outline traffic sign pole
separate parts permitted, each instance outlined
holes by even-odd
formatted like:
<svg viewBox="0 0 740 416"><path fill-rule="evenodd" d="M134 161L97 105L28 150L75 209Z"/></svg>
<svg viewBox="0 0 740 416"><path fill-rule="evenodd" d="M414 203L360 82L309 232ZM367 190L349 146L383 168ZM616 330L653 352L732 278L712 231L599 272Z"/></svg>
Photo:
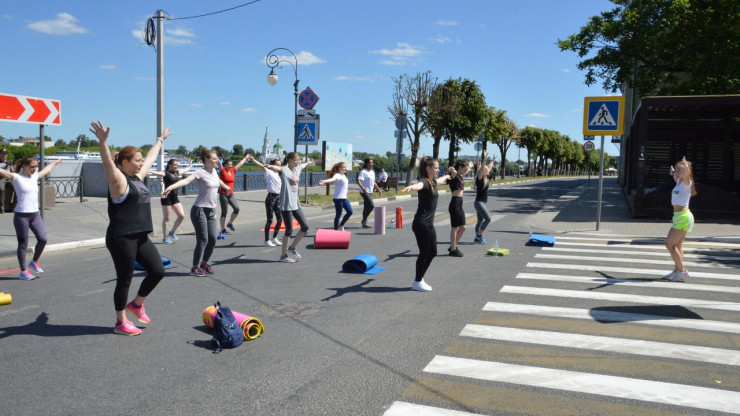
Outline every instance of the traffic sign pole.
<svg viewBox="0 0 740 416"><path fill-rule="evenodd" d="M599 180L598 193L597 212L596 231L599 231L600 227L601 211L602 201L603 179L604 152L604 135L601 135L600 159L599 168Z"/></svg>

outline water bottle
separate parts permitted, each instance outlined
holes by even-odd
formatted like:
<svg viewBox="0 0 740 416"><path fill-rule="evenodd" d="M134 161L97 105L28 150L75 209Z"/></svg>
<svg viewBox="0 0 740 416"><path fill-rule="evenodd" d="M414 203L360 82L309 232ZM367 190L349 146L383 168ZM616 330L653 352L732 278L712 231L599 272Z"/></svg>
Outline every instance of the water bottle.
<svg viewBox="0 0 740 416"><path fill-rule="evenodd" d="M494 252L494 256L498 256L499 249L498 240L494 240L494 247L493 245Z"/></svg>
<svg viewBox="0 0 740 416"><path fill-rule="evenodd" d="M396 228L395 221L396 220L392 219L391 220L389 228L391 229L395 229Z"/></svg>

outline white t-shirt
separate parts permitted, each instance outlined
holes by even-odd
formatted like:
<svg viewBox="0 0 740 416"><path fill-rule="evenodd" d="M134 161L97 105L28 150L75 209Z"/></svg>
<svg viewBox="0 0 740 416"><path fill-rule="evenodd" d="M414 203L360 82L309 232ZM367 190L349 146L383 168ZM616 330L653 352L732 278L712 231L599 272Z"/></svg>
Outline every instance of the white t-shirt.
<svg viewBox="0 0 740 416"><path fill-rule="evenodd" d="M220 186L220 180L216 169L213 169L210 173L205 169L198 169L193 172L198 185L198 193L194 205L199 207L208 208L216 208L218 204L218 190Z"/></svg>
<svg viewBox="0 0 740 416"><path fill-rule="evenodd" d="M375 177L375 172L367 169L363 169L358 175L358 179L364 188L368 190L371 195L374 189ZM359 193L364 193L361 188Z"/></svg>
<svg viewBox="0 0 740 416"><path fill-rule="evenodd" d="M282 181L281 180L280 174L270 169L265 169L265 177L267 188L268 193L280 194Z"/></svg>
<svg viewBox="0 0 740 416"><path fill-rule="evenodd" d="M691 195L691 181L687 186L682 180L677 183L672 192L671 204L676 205L683 206L688 208Z"/></svg>
<svg viewBox="0 0 740 416"><path fill-rule="evenodd" d="M348 178L343 174L339 173L335 173L334 176L337 180L334 182L335 186L333 199L347 199L348 182Z"/></svg>
<svg viewBox="0 0 740 416"><path fill-rule="evenodd" d="M387 180L388 176L388 173L386 172L381 172L379 177L379 181L383 181Z"/></svg>
<svg viewBox="0 0 740 416"><path fill-rule="evenodd" d="M22 213L34 213L39 211L39 197L38 172L35 172L30 178L16 173L12 173L13 177L13 183L18 199L17 204L15 208L15 212Z"/></svg>

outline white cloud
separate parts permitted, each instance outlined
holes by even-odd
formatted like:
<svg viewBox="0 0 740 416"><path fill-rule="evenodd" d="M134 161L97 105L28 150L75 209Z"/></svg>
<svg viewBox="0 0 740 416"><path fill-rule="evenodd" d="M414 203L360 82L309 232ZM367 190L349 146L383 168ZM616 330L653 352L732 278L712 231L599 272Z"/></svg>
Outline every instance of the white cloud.
<svg viewBox="0 0 740 416"><path fill-rule="evenodd" d="M165 27L163 39L164 44L168 46L180 46L195 45L194 39L197 38L193 29L181 26L175 27ZM141 19L136 25L136 28L131 31L131 34L142 42L144 41L146 22L148 17ZM172 23L168 23L168 25L172 25ZM157 34L158 37L161 34Z"/></svg>
<svg viewBox="0 0 740 416"><path fill-rule="evenodd" d="M65 12L57 13L57 18L55 19L44 20L30 23L27 27L32 30L51 35L67 35L88 33L87 29L82 27L77 24L78 20L70 14Z"/></svg>
<svg viewBox="0 0 740 416"><path fill-rule="evenodd" d="M565 68L561 68L560 71L566 73L570 73L573 72L569 69Z"/></svg>
<svg viewBox="0 0 740 416"><path fill-rule="evenodd" d="M372 82L376 79L373 77L351 76L337 76L331 79L339 81L362 82Z"/></svg>
<svg viewBox="0 0 740 416"><path fill-rule="evenodd" d="M442 26L457 26L457 22L456 21L452 21L440 20L436 22L437 25Z"/></svg>
<svg viewBox="0 0 740 416"><path fill-rule="evenodd" d="M426 53L426 52L423 48L415 47L407 43L399 42L401 43L397 43L396 48L392 49L383 49L370 51L371 54L380 54L391 59L383 59L380 63L384 65L405 65L412 59Z"/></svg>
<svg viewBox="0 0 740 416"><path fill-rule="evenodd" d="M227 101L222 102L218 103L218 105L223 106L227 106L231 105L231 103Z"/></svg>
<svg viewBox="0 0 740 416"><path fill-rule="evenodd" d="M203 108L203 105L195 103L193 103L189 105L191 106L189 107L194 108Z"/></svg>
<svg viewBox="0 0 740 416"><path fill-rule="evenodd" d="M523 115L526 117L543 118L552 118L552 116L550 115L545 114L541 113L534 112Z"/></svg>
<svg viewBox="0 0 740 416"><path fill-rule="evenodd" d="M300 51L295 58L291 55L275 55L280 65L286 64L291 65L296 63L296 59L300 66L306 65L306 66L314 64L321 64L326 63L326 60L322 59L307 51ZM258 61L264 65L267 57L266 57ZM270 62L274 62L274 60L270 60Z"/></svg>
<svg viewBox="0 0 740 416"><path fill-rule="evenodd" d="M105 70L114 70L118 68L114 65L102 65L98 68Z"/></svg>
<svg viewBox="0 0 740 416"><path fill-rule="evenodd" d="M7 20L12 20L12 16L8 14L4 14L1 16Z"/></svg>
<svg viewBox="0 0 740 416"><path fill-rule="evenodd" d="M135 79L133 80L140 81L155 81L156 79L156 77L144 77L138 76L133 78Z"/></svg>
<svg viewBox="0 0 740 416"><path fill-rule="evenodd" d="M440 43L446 43L451 42L451 39L445 36L442 36L440 35L435 38L431 39L435 42Z"/></svg>
<svg viewBox="0 0 740 416"><path fill-rule="evenodd" d="M258 111L254 108L250 108L245 108L239 111L242 112L240 113L247 114L256 113Z"/></svg>

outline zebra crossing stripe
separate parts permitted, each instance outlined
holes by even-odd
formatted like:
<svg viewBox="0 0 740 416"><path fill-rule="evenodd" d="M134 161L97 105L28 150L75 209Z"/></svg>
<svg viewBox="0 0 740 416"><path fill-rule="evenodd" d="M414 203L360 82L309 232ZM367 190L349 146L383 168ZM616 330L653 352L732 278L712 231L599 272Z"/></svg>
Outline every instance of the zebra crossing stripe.
<svg viewBox="0 0 740 416"><path fill-rule="evenodd" d="M679 305L685 307L692 307L708 309L736 311L740 311L740 303L683 298L651 296L628 294L606 293L592 291L588 292L573 290L556 289L529 287L512 286L506 285L499 291L502 293L509 293L531 295L574 298L579 299L604 300L609 301L658 305Z"/></svg>
<svg viewBox="0 0 740 416"><path fill-rule="evenodd" d="M575 276L531 273L518 273L516 278L522 279L585 283L594 283L604 285L613 285L635 287L680 290L701 291L727 293L736 293L740 294L740 287L699 284L684 284L659 280L631 279L606 278L602 277Z"/></svg>
<svg viewBox="0 0 740 416"><path fill-rule="evenodd" d="M493 302L489 302L483 307L484 311L504 313L513 313L557 318L580 319L602 322L625 322L642 325L646 325L728 333L735 334L740 334L740 323L697 319L675 318L676 317L611 311L605 310L556 307L526 304L517 304Z"/></svg>
<svg viewBox="0 0 740 416"><path fill-rule="evenodd" d="M667 253L665 245L649 245L643 244L621 245L617 246L612 244L600 243L576 243L557 240L557 246L592 247L629 248L633 248L641 251L650 250L660 251L666 253ZM718 253L737 254L739 249L708 248L699 248L683 247L685 253Z"/></svg>
<svg viewBox="0 0 740 416"><path fill-rule="evenodd" d="M548 331L487 325L467 324L459 335L475 338L571 348L585 350L615 352L625 354L667 358L671 359L686 360L735 366L740 366L740 351L716 348L620 338Z"/></svg>
<svg viewBox="0 0 740 416"><path fill-rule="evenodd" d="M525 266L536 268L558 269L575 270L605 272L613 272L643 275L656 275L661 276L666 274L668 270L664 269L627 268L607 266L595 265L565 264L557 264L530 262ZM740 275L689 271L692 278L698 277L705 278L733 280L740 280Z"/></svg>
<svg viewBox="0 0 740 416"><path fill-rule="evenodd" d="M663 248L662 252L658 253L653 253L644 251L608 249L591 249L579 248L557 247L543 247L541 251L546 252L553 251L582 253L601 254L615 254L635 256L649 256L665 258L670 258L670 254ZM734 262L740 262L740 257L730 256L717 256L702 254L691 254L685 253L684 258L695 258L707 260L729 261ZM740 267L739 265L734 267Z"/></svg>
<svg viewBox="0 0 740 416"><path fill-rule="evenodd" d="M384 414L384 416L474 416L478 414L428 406L404 402L396 401L391 406Z"/></svg>
<svg viewBox="0 0 740 416"><path fill-rule="evenodd" d="M627 258L599 257L592 257L580 255L547 254L543 253L537 253L534 258L558 259L567 260L592 261L619 263L644 264L667 265L673 266L674 262L670 260L644 259ZM730 268L740 268L740 264L730 265L723 263L715 263L717 262L706 263L684 262L684 265L688 267Z"/></svg>
<svg viewBox="0 0 740 416"><path fill-rule="evenodd" d="M665 238L634 238L630 239L618 238L591 238L571 236L562 236L558 235L557 238L558 242L562 240L601 241L634 243L636 239L639 245L646 243L652 243L658 245L663 245L665 242ZM714 242L698 241L689 239L684 241L684 245L713 247L719 245L736 249L740 249L740 243L735 243L727 241L718 241Z"/></svg>
<svg viewBox="0 0 740 416"><path fill-rule="evenodd" d="M731 391L671 383L623 377L519 365L438 355L424 368L424 372L521 385L628 399L733 413L740 409L740 393Z"/></svg>

